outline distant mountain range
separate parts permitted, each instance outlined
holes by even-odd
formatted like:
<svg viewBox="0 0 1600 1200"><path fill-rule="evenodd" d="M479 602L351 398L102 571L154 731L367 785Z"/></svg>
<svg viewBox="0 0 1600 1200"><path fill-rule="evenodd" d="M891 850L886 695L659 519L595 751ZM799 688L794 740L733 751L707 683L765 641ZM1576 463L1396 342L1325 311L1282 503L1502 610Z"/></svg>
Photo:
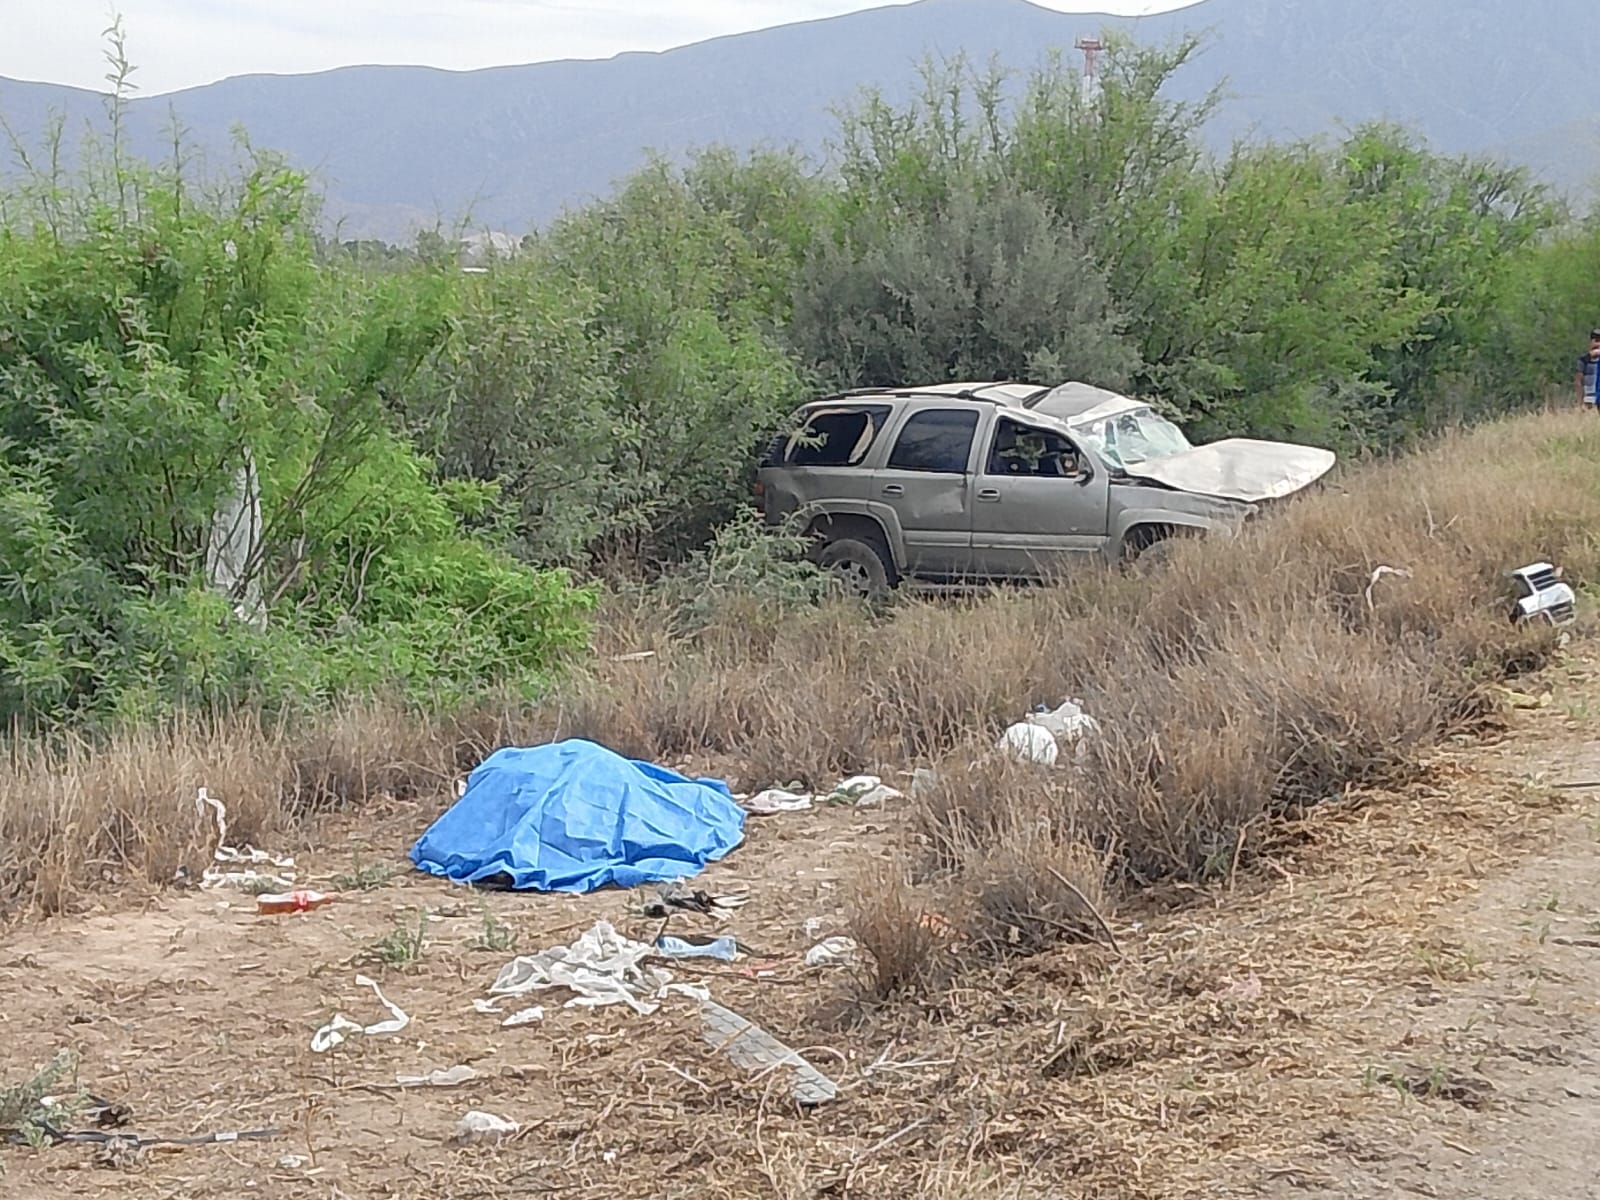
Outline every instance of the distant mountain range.
<svg viewBox="0 0 1600 1200"><path fill-rule="evenodd" d="M1112 27L1160 44L1191 30L1208 34L1208 48L1173 83L1174 95L1194 97L1225 79L1230 97L1209 133L1219 148L1241 136L1309 136L1378 117L1403 121L1441 150L1487 152L1528 164L1569 193L1586 193L1600 171L1600 108L1594 97L1589 33L1597 15L1595 0L1208 0L1181 10L1139 20L1057 13L1021 0L924 0L709 41L665 52L454 73L427 68L359 66L301 76L246 75L130 105L131 143L140 155L170 155L170 112L209 159L229 156L235 127L319 175L344 236L406 240L414 228L471 217L471 227L523 232L607 190L651 149L673 156L706 144L791 146L821 156L836 126L833 110L870 84L897 100L910 95L923 54L954 54L1026 70L1054 46L1074 58L1074 39ZM36 143L52 110L73 122L104 121L102 98L88 91L0 78L0 116L25 143Z"/></svg>

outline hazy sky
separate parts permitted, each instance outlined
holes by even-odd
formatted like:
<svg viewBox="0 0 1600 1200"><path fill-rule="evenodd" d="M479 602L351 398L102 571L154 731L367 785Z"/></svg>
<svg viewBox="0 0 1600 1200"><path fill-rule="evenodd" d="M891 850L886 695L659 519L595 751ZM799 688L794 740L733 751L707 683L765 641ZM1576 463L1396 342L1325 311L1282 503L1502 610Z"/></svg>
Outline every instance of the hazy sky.
<svg viewBox="0 0 1600 1200"><path fill-rule="evenodd" d="M572 57L605 57L628 50L658 50L706 38L874 7L870 0L485 0L118 0L140 94L160 93L249 72L298 73L358 63L405 63L462 69ZM112 6L107 0L0 0L0 75L101 88L105 71L101 31L108 25ZM1089 11L1139 15L1182 7L1196 0L1034 0L1042 6L1066 12Z"/></svg>

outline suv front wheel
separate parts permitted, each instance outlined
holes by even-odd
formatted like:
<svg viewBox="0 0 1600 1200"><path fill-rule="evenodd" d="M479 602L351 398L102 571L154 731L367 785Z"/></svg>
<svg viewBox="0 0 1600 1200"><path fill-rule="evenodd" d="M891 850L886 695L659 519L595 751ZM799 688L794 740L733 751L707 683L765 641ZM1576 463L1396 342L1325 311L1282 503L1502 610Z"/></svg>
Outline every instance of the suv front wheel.
<svg viewBox="0 0 1600 1200"><path fill-rule="evenodd" d="M832 571L838 578L848 593L861 599L876 600L886 596L892 588L888 567L881 553L874 547L862 541L851 538L840 538L826 543L817 555L818 565Z"/></svg>

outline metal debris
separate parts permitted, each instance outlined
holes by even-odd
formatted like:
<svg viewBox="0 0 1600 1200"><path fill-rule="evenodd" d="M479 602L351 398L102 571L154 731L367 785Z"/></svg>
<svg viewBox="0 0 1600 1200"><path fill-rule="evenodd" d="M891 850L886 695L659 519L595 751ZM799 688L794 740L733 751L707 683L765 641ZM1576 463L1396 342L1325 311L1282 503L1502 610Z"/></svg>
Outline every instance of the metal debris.
<svg viewBox="0 0 1600 1200"><path fill-rule="evenodd" d="M706 1000L700 1006L704 1040L737 1066L752 1071L767 1071L789 1066L793 1071L792 1095L798 1104L810 1107L837 1100L838 1085L820 1072L795 1051L758 1026L715 1002Z"/></svg>

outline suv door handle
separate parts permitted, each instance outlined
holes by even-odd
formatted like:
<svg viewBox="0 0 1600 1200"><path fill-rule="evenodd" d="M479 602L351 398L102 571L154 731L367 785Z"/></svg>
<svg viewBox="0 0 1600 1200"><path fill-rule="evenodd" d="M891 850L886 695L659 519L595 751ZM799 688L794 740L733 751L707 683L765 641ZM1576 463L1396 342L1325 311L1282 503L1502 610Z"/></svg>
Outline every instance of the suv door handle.
<svg viewBox="0 0 1600 1200"><path fill-rule="evenodd" d="M896 497L904 495L904 489L902 485L896 484L889 484L883 487L882 492L884 496Z"/></svg>
<svg viewBox="0 0 1600 1200"><path fill-rule="evenodd" d="M1001 493L999 489L995 488L983 488L978 491L977 496L978 500L984 502L998 502L1001 498Z"/></svg>

